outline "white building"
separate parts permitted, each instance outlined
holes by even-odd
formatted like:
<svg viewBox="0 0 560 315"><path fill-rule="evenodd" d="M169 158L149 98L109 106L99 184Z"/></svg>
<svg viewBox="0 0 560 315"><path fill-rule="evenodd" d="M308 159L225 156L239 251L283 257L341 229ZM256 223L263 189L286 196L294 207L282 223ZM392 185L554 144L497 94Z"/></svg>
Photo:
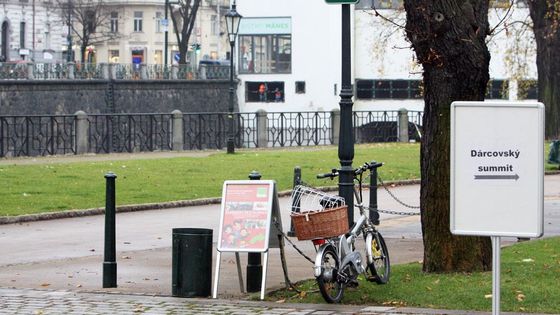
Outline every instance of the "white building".
<svg viewBox="0 0 560 315"><path fill-rule="evenodd" d="M22 60L27 60L39 62L57 62L62 61L61 47L67 42L66 36L67 32L59 17L52 10L52 4L54 0L3 0L0 4L1 41L0 42L0 60L10 62L16 62Z"/></svg>
<svg viewBox="0 0 560 315"><path fill-rule="evenodd" d="M327 5L324 0L285 0L281 1L263 0L237 0L237 10L243 17L237 42L236 58L239 64L238 70L240 81L238 96L241 111L252 112L262 109L270 112L334 110L339 108L341 53L341 5ZM376 16L371 8L373 1L379 13L401 25L405 25L405 13L402 7L402 0L361 0L358 4L352 6L352 73L354 88L354 110L397 110L402 107L411 110L423 110L423 101L421 95L421 67L416 64L410 44L406 41L404 31ZM510 0L494 0L489 13L490 27L498 26L496 34L489 38L488 45L491 53L489 98L514 100L520 98L535 97L534 82L536 76L535 48L531 29L521 32L519 25L509 23L516 20L527 20L529 13L523 0L516 1L512 10L506 10ZM259 88L263 83L267 89L266 97L259 97ZM507 31L500 31L505 25L499 23L506 15ZM278 88L282 96L276 100L274 91Z"/></svg>

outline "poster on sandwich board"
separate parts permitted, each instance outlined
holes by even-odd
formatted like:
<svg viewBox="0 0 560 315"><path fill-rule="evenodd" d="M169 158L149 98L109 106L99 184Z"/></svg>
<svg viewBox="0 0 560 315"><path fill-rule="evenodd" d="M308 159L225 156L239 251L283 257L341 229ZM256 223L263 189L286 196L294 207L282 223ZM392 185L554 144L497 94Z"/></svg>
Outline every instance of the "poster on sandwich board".
<svg viewBox="0 0 560 315"><path fill-rule="evenodd" d="M217 247L218 251L223 252L266 252L270 246L278 243L276 239L276 227L272 225L272 218L279 220L279 213L275 182L271 180L230 180L224 182L222 197L221 211L218 242Z"/></svg>

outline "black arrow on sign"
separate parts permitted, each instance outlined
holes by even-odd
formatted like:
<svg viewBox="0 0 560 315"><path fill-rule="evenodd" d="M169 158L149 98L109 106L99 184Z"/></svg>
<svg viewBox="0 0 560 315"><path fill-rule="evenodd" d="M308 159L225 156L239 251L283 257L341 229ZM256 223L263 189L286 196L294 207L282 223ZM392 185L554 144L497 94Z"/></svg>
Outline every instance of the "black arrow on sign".
<svg viewBox="0 0 560 315"><path fill-rule="evenodd" d="M514 174L516 175L474 175L474 179L477 180L518 180L519 178L518 174Z"/></svg>

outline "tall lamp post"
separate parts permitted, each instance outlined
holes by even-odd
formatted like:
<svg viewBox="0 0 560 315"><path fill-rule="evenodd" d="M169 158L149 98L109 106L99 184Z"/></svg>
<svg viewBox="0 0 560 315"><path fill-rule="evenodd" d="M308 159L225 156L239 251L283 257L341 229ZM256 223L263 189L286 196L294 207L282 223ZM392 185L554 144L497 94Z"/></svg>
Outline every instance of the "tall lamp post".
<svg viewBox="0 0 560 315"><path fill-rule="evenodd" d="M168 18L168 13L169 1L165 0L164 7L165 5L164 14L164 20L165 25L163 25L164 29L164 66L167 66L168 62L168 29L169 25Z"/></svg>
<svg viewBox="0 0 560 315"><path fill-rule="evenodd" d="M68 10L67 14L68 14L67 24L68 28L67 41L67 62L72 62L73 60L72 39L72 11L72 5L71 0L68 0L67 7L68 5Z"/></svg>
<svg viewBox="0 0 560 315"><path fill-rule="evenodd" d="M240 20L241 22L242 17L236 10L236 1L234 0L230 10L225 16L227 29L230 45L230 77L229 100L229 109L228 118L229 122L228 126L227 149L227 154L232 154L235 152L234 133L234 121L233 117L234 107L234 94L235 90L233 78L234 72L234 49L235 43L239 28Z"/></svg>

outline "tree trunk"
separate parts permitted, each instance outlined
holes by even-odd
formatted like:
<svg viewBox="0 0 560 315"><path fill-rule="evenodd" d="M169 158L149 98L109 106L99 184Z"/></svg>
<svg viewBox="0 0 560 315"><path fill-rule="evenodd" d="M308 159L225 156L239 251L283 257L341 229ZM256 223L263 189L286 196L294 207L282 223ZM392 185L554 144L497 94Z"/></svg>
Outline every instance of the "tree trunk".
<svg viewBox="0 0 560 315"><path fill-rule="evenodd" d="M545 105L545 135L547 139L559 139L560 135L560 60L557 55L560 50L560 3L556 0L528 0L530 13L533 23L533 29L537 45L537 60L539 101Z"/></svg>
<svg viewBox="0 0 560 315"><path fill-rule="evenodd" d="M453 101L483 101L489 77L489 64L490 56L485 41L488 30L488 0L443 0L437 1L415 0L405 0L404 4L407 14L406 33L416 54L417 60L423 67L424 98L423 135L421 143L421 218L424 246L423 271L431 272L490 270L491 266L491 245L490 238L455 236L450 233L450 106Z"/></svg>

